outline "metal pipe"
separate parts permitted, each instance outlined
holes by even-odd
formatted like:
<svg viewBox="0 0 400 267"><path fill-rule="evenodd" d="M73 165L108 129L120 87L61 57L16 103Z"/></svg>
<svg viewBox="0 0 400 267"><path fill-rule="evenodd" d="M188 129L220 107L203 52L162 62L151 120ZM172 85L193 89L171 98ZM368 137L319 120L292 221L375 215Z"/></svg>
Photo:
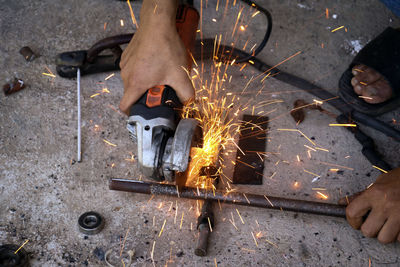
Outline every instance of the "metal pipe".
<svg viewBox="0 0 400 267"><path fill-rule="evenodd" d="M268 197L264 195L250 194L238 192L230 192L228 193L222 190L217 190L213 191L188 187L181 187L173 185L153 183L116 178L110 178L109 183L109 189L114 190L147 194L174 196L176 197L193 199L210 200L223 202L233 204L258 207L272 209L276 209L313 214L340 217L345 218L345 206L333 204L284 198L276 197Z"/></svg>

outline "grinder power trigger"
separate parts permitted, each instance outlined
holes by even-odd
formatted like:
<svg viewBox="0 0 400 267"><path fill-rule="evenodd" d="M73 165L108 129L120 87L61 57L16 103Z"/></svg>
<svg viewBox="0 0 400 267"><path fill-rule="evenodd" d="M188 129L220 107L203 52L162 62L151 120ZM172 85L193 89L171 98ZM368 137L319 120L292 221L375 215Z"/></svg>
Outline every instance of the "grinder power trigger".
<svg viewBox="0 0 400 267"><path fill-rule="evenodd" d="M147 177L160 181L166 180L171 182L175 182L175 172L185 172L189 164L191 147L196 146L201 132L196 119L181 119L180 113L183 106L179 100L173 88L167 85L159 85L148 89L144 95L131 107L127 127L133 140L137 143L138 164L143 174ZM177 30L188 52L187 54L188 58L187 62L192 62L189 53L193 50L199 17L198 12L191 6L183 5L178 8L176 22ZM187 68L190 70L191 64Z"/></svg>

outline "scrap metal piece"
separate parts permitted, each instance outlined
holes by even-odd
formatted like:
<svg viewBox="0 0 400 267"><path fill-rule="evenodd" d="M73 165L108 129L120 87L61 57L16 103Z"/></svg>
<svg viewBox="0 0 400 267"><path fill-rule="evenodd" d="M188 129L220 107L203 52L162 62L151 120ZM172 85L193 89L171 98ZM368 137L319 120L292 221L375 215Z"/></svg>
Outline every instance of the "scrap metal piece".
<svg viewBox="0 0 400 267"><path fill-rule="evenodd" d="M120 256L122 263L123 261L124 266L131 266L133 257L135 255L135 251L133 248L132 250L128 250L126 253L128 254L128 262L125 264L122 259L124 257ZM105 254L104 256L104 260L108 267L116 267L116 266L110 263L110 255L113 251L113 249L109 249Z"/></svg>
<svg viewBox="0 0 400 267"><path fill-rule="evenodd" d="M20 52L20 54L24 57L26 61L33 61L37 56L31 49L30 47L26 46L25 46L21 48L19 52Z"/></svg>
<svg viewBox="0 0 400 267"><path fill-rule="evenodd" d="M213 202L210 200L205 200L203 203L201 213L198 219L197 228L199 232L198 242L194 252L198 256L206 256L208 247L208 239L211 232L214 227L214 221ZM218 169L213 166L207 166L202 168L201 169L199 175L202 176L207 176L208 179L213 179L213 186L217 185L219 179L218 174Z"/></svg>
<svg viewBox="0 0 400 267"><path fill-rule="evenodd" d="M24 249L17 245L13 244L6 244L0 246L0 266L5 267L28 267L30 266L29 262L29 258L28 254Z"/></svg>
<svg viewBox="0 0 400 267"><path fill-rule="evenodd" d="M91 211L90 212L86 212L81 215L78 220L78 222L79 230L83 233L89 235L93 235L99 233L103 228L105 223L102 217L99 213Z"/></svg>
<svg viewBox="0 0 400 267"><path fill-rule="evenodd" d="M221 190L209 190L197 188L185 187L180 187L175 185L151 183L140 181L116 178L110 178L109 183L109 189L129 192L133 192L146 194L163 195L173 196L183 198L218 201L233 204L271 209L284 210L312 214L339 217L345 218L346 214L345 210L347 206L334 204L301 200L291 199L246 193L238 192L228 192Z"/></svg>
<svg viewBox="0 0 400 267"><path fill-rule="evenodd" d="M19 91L25 88L25 84L23 80L15 78L13 78L15 79L11 82L4 85L3 86L3 91L6 96L7 96L14 93Z"/></svg>
<svg viewBox="0 0 400 267"><path fill-rule="evenodd" d="M264 167L264 154L266 147L266 134L269 119L268 117L262 116L244 115L242 121L243 121L240 127L240 134L236 156L236 162L232 179L233 184L251 184L258 185L262 184Z"/></svg>
<svg viewBox="0 0 400 267"><path fill-rule="evenodd" d="M293 104L294 106L290 113L296 123L299 124L304 121L305 117L305 109L316 110L317 110L328 115L333 118L337 118L335 114L329 111L322 108L320 104L315 103L311 104L302 99L297 99Z"/></svg>

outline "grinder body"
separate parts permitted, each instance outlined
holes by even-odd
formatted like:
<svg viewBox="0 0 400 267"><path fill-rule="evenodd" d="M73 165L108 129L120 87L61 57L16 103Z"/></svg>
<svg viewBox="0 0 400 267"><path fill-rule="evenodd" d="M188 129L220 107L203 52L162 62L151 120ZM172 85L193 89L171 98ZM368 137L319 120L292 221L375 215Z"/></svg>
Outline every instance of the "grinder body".
<svg viewBox="0 0 400 267"><path fill-rule="evenodd" d="M167 85L157 85L147 90L145 94L131 107L127 127L133 140L137 143L138 164L144 176L161 181L163 180L174 181L174 171L182 172L186 170L188 162L192 138L197 127L197 122L193 119L181 119L180 113L183 106L176 94L173 88ZM193 7L185 5L180 5L177 11L176 24L178 33L182 40L187 50L188 71L191 69L191 58L190 54L194 47L199 15L197 11Z"/></svg>

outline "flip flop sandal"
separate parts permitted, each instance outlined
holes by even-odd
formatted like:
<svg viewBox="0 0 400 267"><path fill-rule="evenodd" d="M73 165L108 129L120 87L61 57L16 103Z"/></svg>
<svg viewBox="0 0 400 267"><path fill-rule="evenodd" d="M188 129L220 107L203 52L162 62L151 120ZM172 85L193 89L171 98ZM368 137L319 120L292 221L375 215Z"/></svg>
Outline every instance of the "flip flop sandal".
<svg viewBox="0 0 400 267"><path fill-rule="evenodd" d="M352 106L355 110L369 115L376 116L395 109L400 106L400 30L393 29L392 27L389 27L373 40L368 43L357 55L346 71L343 74L339 81L339 95L344 101ZM389 83L393 91L392 97L387 101L377 104L370 104L366 102L355 93L351 81L353 77L352 70L353 66L362 64L380 73Z"/></svg>

